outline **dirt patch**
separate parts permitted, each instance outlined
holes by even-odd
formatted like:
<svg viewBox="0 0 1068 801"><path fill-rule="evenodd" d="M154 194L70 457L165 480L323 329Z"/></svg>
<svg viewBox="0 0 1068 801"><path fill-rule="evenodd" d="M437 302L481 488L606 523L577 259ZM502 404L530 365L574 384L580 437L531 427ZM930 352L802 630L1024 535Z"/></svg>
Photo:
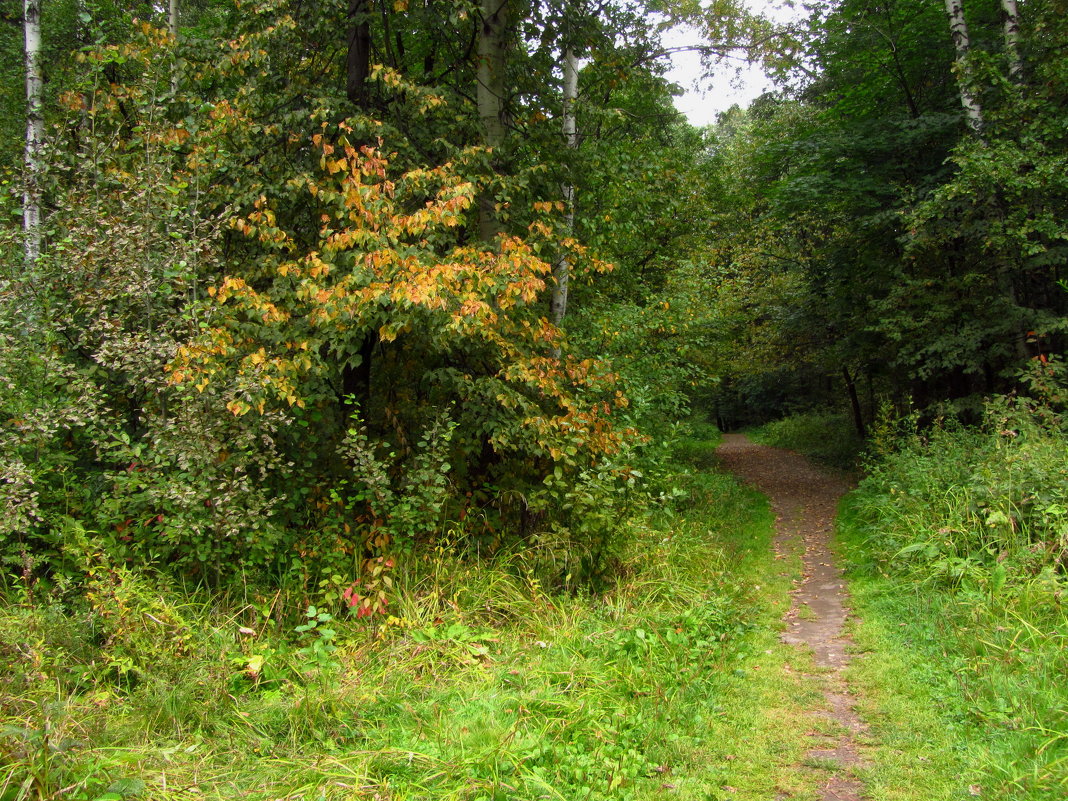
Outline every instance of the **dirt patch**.
<svg viewBox="0 0 1068 801"><path fill-rule="evenodd" d="M851 641L843 629L850 611L843 578L828 545L839 499L851 488L847 481L815 466L803 456L792 452L755 444L742 435L726 435L717 453L727 468L768 496L776 519L775 547L778 557L801 549L803 572L792 593L792 605L785 617L787 628L781 637L786 643L811 650L816 671L803 677L818 684L826 705L810 714L833 722L835 734L810 733L817 741L806 755L805 764L831 774L820 782L818 797L823 801L860 801L864 790L853 769L863 761L857 739L866 729L855 711L855 700L842 674L849 661Z"/></svg>

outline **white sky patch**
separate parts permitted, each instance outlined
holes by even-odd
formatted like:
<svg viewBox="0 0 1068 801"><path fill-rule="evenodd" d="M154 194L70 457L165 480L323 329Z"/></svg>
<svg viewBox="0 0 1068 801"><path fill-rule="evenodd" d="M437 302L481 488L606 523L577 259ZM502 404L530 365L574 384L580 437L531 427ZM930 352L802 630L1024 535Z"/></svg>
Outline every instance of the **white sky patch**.
<svg viewBox="0 0 1068 801"><path fill-rule="evenodd" d="M713 67L713 74L707 75L697 52L677 52L671 56L673 66L665 76L684 90L686 94L675 99L675 107L687 117L691 124L699 127L715 123L718 114L736 104L744 108L766 91L775 87L759 66L746 64L743 58L726 60ZM802 18L806 13L803 8L786 8L771 0L749 0L749 5L780 21ZM684 47L703 43L701 36L695 29L678 28L664 33L663 42L666 47Z"/></svg>

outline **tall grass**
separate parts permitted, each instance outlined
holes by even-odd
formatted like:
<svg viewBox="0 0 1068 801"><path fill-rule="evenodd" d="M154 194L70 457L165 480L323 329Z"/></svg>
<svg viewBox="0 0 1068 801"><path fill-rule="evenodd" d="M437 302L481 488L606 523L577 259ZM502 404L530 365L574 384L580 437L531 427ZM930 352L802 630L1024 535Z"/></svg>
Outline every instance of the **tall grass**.
<svg viewBox="0 0 1068 801"><path fill-rule="evenodd" d="M738 790L732 798L768 798L789 779L790 739L767 734L779 721L761 718L759 696L785 706L769 669L757 670L775 647L768 584L785 600L786 583L769 554L770 516L758 497L725 476L694 467L708 462L712 440L690 441L661 507L635 517L611 587L603 594L564 593L541 585L541 556L517 549L486 559L458 549L459 533L396 565L387 616L346 617L339 602L318 608L316 629L295 630L307 614L294 595L248 592L247 598L186 594L150 576L111 567L98 573L89 598L9 594L0 610L0 799L30 799L218 798L281 799L630 799L718 797L722 785ZM799 727L792 748L802 748Z"/></svg>
<svg viewBox="0 0 1068 801"><path fill-rule="evenodd" d="M940 686L945 689L935 700L950 740L985 797L1021 799L1059 799L1068 796L1068 605L1068 581L1065 576L1068 527L1068 438L1055 411L1042 404L999 398L987 407L984 426L973 428L945 425L884 441L881 456L873 460L842 521L843 538L852 553L862 609L883 632L881 648L900 650L901 671L925 687Z"/></svg>

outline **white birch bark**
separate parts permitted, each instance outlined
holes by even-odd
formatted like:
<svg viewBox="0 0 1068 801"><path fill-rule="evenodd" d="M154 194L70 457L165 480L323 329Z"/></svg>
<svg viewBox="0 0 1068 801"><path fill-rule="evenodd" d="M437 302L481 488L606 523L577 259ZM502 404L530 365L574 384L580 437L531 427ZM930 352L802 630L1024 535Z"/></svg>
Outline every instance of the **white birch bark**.
<svg viewBox="0 0 1068 801"><path fill-rule="evenodd" d="M177 48L178 35L179 29L179 0L169 0L168 5L168 31L173 41L172 47ZM179 80L177 54L175 52L175 60L171 68L171 77L170 86L172 94L176 94L178 89Z"/></svg>
<svg viewBox="0 0 1068 801"><path fill-rule="evenodd" d="M572 47L565 47L563 57L562 129L566 146L569 151L574 151L578 145L576 105L578 90L578 59ZM562 254L554 266L554 275L555 281L550 302L550 309L552 321L559 326L566 315L571 264L567 254ZM574 228L575 206L575 188L571 175L571 166L569 162L568 167L568 180L562 187L563 200L565 205L564 218L566 232L570 234Z"/></svg>
<svg viewBox="0 0 1068 801"><path fill-rule="evenodd" d="M43 109L43 85L40 62L41 41L40 0L24 0L25 71L26 105L26 136L24 154L24 186L23 209L24 257L27 270L31 275L41 252L40 193L41 153L44 142Z"/></svg>
<svg viewBox="0 0 1068 801"><path fill-rule="evenodd" d="M945 5L949 19L950 30L956 51L957 79L962 106L964 110L968 126L977 136L981 134L983 119L981 106L970 85L967 58L970 47L970 39L964 14L962 0L945 0Z"/></svg>
<svg viewBox="0 0 1068 801"><path fill-rule="evenodd" d="M1022 62L1019 52L1019 40L1020 36L1017 0L1001 0L1006 57L1008 62L1009 79L1016 83L1021 83L1023 76Z"/></svg>

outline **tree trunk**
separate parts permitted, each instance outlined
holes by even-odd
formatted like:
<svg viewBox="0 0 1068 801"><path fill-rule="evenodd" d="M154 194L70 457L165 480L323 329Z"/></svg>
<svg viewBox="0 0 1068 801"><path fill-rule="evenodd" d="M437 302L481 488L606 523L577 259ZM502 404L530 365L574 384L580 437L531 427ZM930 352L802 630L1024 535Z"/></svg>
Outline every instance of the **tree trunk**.
<svg viewBox="0 0 1068 801"><path fill-rule="evenodd" d="M360 363L354 366L350 360L343 364L341 376L340 407L345 426L354 409L359 408L366 416L371 396L372 382L372 361L374 350L379 341L378 332L372 330L366 334L359 348Z"/></svg>
<svg viewBox="0 0 1068 801"><path fill-rule="evenodd" d="M578 145L576 114L576 104L578 88L578 60L572 47L566 47L563 56L563 89L562 126L565 142L569 153L574 151ZM558 259L554 267L554 283L550 304L551 317L554 324L560 325L566 315L570 269L570 258L565 252ZM565 228L569 236L573 230L575 213L575 188L571 173L572 169L569 157L567 182L562 187L562 193L565 206Z"/></svg>
<svg viewBox="0 0 1068 801"><path fill-rule="evenodd" d="M964 14L962 0L944 0L949 19L950 29L956 52L957 79L961 101L969 127L976 136L981 135L983 120L981 106L971 87L967 58L970 48L970 39Z"/></svg>
<svg viewBox="0 0 1068 801"><path fill-rule="evenodd" d="M362 110L366 110L369 100L367 82L370 70L370 34L369 19L370 15L369 0L350 0L348 8L348 43L346 63L346 91L349 101Z"/></svg>
<svg viewBox="0 0 1068 801"><path fill-rule="evenodd" d="M850 401L853 417L854 425L858 435L862 439L866 438L866 427L857 391L855 380L847 367L843 366L842 373L845 383Z"/></svg>
<svg viewBox="0 0 1068 801"><path fill-rule="evenodd" d="M367 81L370 73L371 44L370 27L370 0L349 0L347 12L348 29L345 67L347 99L361 111L367 111L370 101ZM343 363L341 370L341 411L346 428L353 409L360 407L365 416L370 402L372 386L372 357L379 340L377 331L372 329L365 336L359 348L359 363L354 366L350 360Z"/></svg>
<svg viewBox="0 0 1068 801"><path fill-rule="evenodd" d="M1022 82L1023 74L1022 62L1019 52L1019 20L1016 0L1001 0L1005 46L1005 51L1008 64L1009 79L1016 83Z"/></svg>
<svg viewBox="0 0 1068 801"><path fill-rule="evenodd" d="M506 88L506 72L509 16L508 11L508 0L481 0L481 27L478 45L477 94L478 111L483 130L484 144L494 152L492 158L495 163L499 162L499 152L506 140L507 129ZM491 192L485 191L479 201L479 222L481 239L488 243L493 242L501 231L494 198Z"/></svg>
<svg viewBox="0 0 1068 801"><path fill-rule="evenodd" d="M168 30L176 49L177 45L179 28L179 0L169 0L168 9ZM178 90L179 79L178 70L177 55L171 70L171 90L172 94L176 94Z"/></svg>
<svg viewBox="0 0 1068 801"><path fill-rule="evenodd" d="M41 39L40 12L40 0L24 0L25 70L26 104L26 135L24 157L25 166L23 208L24 250L24 261L28 276L32 275L41 252L40 191L41 152L44 140L43 115L43 85L40 63Z"/></svg>

